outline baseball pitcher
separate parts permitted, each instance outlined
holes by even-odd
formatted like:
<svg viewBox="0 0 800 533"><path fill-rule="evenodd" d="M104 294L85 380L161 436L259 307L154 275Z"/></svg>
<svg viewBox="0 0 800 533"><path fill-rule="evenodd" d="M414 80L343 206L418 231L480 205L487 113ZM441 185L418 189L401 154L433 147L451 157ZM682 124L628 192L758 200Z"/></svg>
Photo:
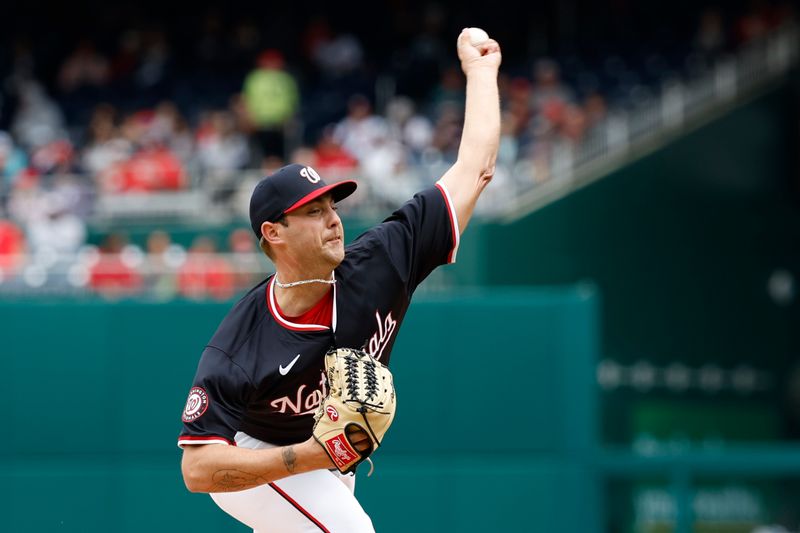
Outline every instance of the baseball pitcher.
<svg viewBox="0 0 800 533"><path fill-rule="evenodd" d="M374 531L371 521L354 496L355 469L377 449L393 418L395 405L402 405L402 387L397 395L389 368L392 347L416 287L439 265L455 262L460 239L480 195L493 176L501 129L497 77L501 59L500 45L492 39L475 41L475 33L465 29L457 38L457 54L467 81L464 127L456 163L431 187L418 193L383 222L344 246L343 228L335 206L356 190L356 182L346 181L328 185L312 167L290 164L261 180L252 194L250 208L251 227L263 250L272 260L277 270L234 305L202 352L182 417L184 426L177 443L183 449L182 472L188 490L208 493L222 509L258 533L312 531L358 533Z"/></svg>

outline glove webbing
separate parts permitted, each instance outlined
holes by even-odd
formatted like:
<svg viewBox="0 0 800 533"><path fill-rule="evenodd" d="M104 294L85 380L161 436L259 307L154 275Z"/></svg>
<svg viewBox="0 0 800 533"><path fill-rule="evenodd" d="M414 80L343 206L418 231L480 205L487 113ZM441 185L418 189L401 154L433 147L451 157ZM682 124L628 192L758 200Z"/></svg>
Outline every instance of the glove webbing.
<svg viewBox="0 0 800 533"><path fill-rule="evenodd" d="M349 356L345 359L346 379L346 383L350 397L358 397L358 374L357 369L358 361L355 357ZM363 365L365 372L365 378L367 383L365 400L368 400L376 395L378 382L375 372L375 365L370 361L366 361ZM362 405L356 409L362 416L365 425L373 441L380 445L380 440L375 433L366 417L367 407ZM375 450L371 450L370 453Z"/></svg>

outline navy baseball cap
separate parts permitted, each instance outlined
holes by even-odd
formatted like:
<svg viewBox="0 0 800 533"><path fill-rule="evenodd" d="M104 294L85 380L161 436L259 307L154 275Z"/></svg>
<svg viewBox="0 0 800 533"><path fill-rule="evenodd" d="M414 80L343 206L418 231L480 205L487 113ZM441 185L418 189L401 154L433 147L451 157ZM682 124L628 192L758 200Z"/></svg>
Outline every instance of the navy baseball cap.
<svg viewBox="0 0 800 533"><path fill-rule="evenodd" d="M252 228L257 238L262 238L261 227L264 222L277 222L283 215L300 207L329 192L332 194L333 199L337 202L352 194L357 189L357 182L350 180L343 181L328 185L312 167L298 164L290 164L263 178L256 186L251 196L250 205L250 219Z"/></svg>

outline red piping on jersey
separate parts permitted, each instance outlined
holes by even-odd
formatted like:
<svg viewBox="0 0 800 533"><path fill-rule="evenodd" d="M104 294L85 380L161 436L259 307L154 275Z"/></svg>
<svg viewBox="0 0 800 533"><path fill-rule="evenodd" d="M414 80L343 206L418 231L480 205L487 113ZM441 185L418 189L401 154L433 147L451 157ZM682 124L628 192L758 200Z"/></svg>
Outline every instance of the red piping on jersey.
<svg viewBox="0 0 800 533"><path fill-rule="evenodd" d="M440 191L444 198L446 204L451 227L453 246L448 255L447 263L455 263L457 251L460 239L460 234L458 226L457 217L455 210L450 198L449 193L446 188L441 182L437 182L436 186Z"/></svg>
<svg viewBox="0 0 800 533"><path fill-rule="evenodd" d="M186 441L187 444L202 444L202 441L218 442L219 440L223 440L231 445L236 446L236 442L221 436L181 436L178 440L178 445L180 446L182 442Z"/></svg>
<svg viewBox="0 0 800 533"><path fill-rule="evenodd" d="M293 323L311 325L320 325L331 326L332 322L333 300L333 288L331 287L320 300L316 303L307 311L297 316L287 316L280 307L277 301L274 302L276 311L280 313L283 318Z"/></svg>
<svg viewBox="0 0 800 533"><path fill-rule="evenodd" d="M268 484L282 497L311 521L322 531L326 533L330 533L328 529L323 526L317 519L306 510L292 498L282 490L273 482Z"/></svg>
<svg viewBox="0 0 800 533"><path fill-rule="evenodd" d="M274 300L274 287L275 275L270 280L266 288L266 300L267 306L274 319L284 328L296 331L303 331L307 332L324 331L332 328L322 325L298 324L290 322L283 317L277 309ZM336 288L334 284L333 321L335 327L336 303Z"/></svg>

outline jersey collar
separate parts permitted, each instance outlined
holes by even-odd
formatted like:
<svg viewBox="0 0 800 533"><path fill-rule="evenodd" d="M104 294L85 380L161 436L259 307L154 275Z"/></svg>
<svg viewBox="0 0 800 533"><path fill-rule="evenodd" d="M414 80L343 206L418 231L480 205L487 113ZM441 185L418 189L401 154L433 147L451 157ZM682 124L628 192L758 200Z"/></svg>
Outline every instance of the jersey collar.
<svg viewBox="0 0 800 533"><path fill-rule="evenodd" d="M273 275L268 283L266 293L267 306L275 321L284 328L296 331L323 331L330 330L329 326L312 324L301 324L289 321L280 314L275 298L275 275ZM332 322L332 330L336 332L337 318L337 284L333 284L333 299ZM335 279L335 273L333 273L333 279Z"/></svg>

